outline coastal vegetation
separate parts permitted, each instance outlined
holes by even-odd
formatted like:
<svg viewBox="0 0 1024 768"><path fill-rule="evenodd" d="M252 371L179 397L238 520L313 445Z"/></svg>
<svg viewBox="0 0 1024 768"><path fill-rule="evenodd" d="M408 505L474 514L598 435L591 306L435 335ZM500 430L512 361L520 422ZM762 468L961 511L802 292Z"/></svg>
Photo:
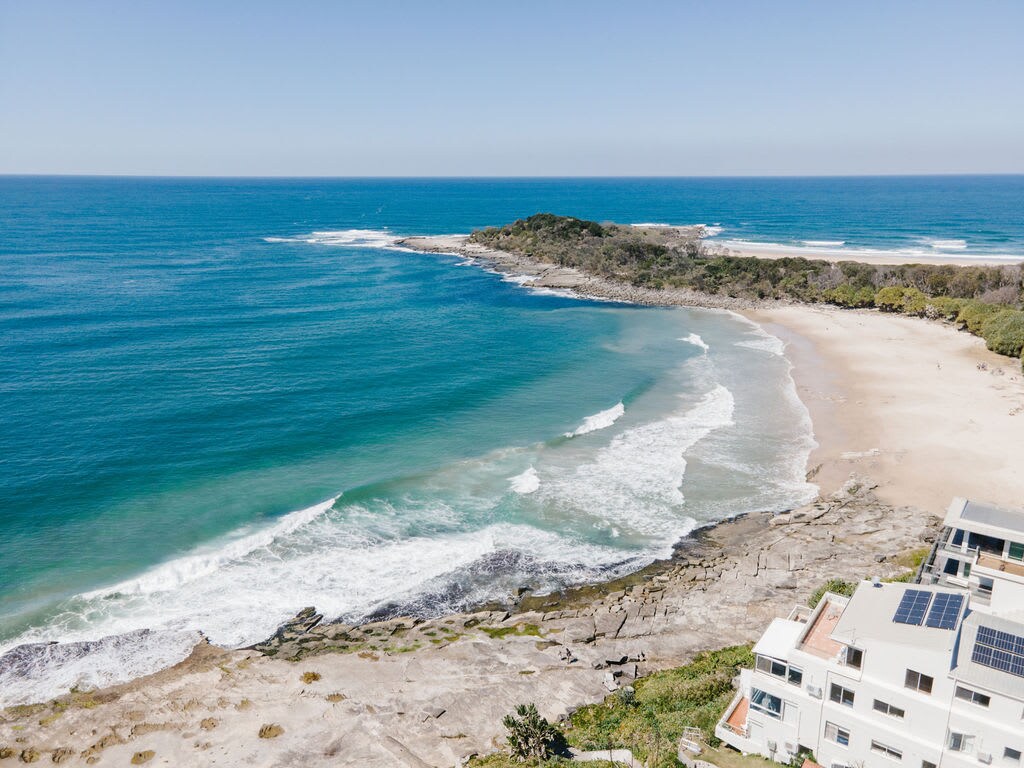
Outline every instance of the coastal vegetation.
<svg viewBox="0 0 1024 768"><path fill-rule="evenodd" d="M770 259L732 255L728 250L710 247L701 239L702 228L637 227L608 224L543 213L502 226L478 230L471 235L472 242L644 288L693 290L704 294L756 301L776 300L809 303L825 303L848 308L876 308L882 311L944 320L984 339L990 351L1020 359L1024 348L1024 270L1020 264L1000 266L906 265L876 265L850 261L837 263L799 257Z"/></svg>
<svg viewBox="0 0 1024 768"><path fill-rule="evenodd" d="M580 708L571 717L565 735L569 744L583 750L599 750L611 747L631 749L638 759L655 768L677 766L676 749L685 727L699 727L707 744L715 746L719 743L714 734L715 725L735 693L732 682L740 667L752 667L754 659L749 645L740 645L699 653L690 663L680 667L654 673L637 681L633 687L619 690L609 696L601 703Z"/></svg>
<svg viewBox="0 0 1024 768"><path fill-rule="evenodd" d="M508 715L503 719L510 756L521 763L530 760L543 760L554 756L564 742L564 738L561 732L539 714L535 704L518 705L514 713Z"/></svg>

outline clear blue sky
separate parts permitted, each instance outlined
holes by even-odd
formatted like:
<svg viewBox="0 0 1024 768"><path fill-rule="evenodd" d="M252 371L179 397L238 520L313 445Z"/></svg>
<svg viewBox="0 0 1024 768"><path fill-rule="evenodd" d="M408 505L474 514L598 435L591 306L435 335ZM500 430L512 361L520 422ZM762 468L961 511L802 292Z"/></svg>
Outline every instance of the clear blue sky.
<svg viewBox="0 0 1024 768"><path fill-rule="evenodd" d="M0 173L85 173L233 175L656 175L1024 172L1024 1L794 2L571 2L526 0L457 2L340 2L0 0Z"/></svg>

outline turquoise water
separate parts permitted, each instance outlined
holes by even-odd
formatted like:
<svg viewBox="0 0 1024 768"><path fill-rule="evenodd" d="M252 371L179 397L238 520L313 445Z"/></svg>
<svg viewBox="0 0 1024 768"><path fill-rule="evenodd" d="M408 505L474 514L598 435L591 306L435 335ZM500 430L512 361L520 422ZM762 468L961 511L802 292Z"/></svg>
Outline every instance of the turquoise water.
<svg viewBox="0 0 1024 768"><path fill-rule="evenodd" d="M106 681L142 673L180 657L201 629L215 641L235 646L259 640L305 604L346 620L398 611L438 612L504 596L522 583L545 589L634 569L660 556L697 524L752 510L787 508L815 493L802 479L811 430L778 342L740 318L724 313L628 307L527 290L454 257L413 254L393 247L397 235L461 232L543 210L617 221L720 224L722 237L791 244L806 240L846 240L854 247L906 249L923 238L966 241L970 253L1024 253L1020 177L874 180L193 180L0 177L0 414L0 652L30 642L75 641L93 645L22 649L0 661L0 680L10 701L68 687L78 679Z"/></svg>

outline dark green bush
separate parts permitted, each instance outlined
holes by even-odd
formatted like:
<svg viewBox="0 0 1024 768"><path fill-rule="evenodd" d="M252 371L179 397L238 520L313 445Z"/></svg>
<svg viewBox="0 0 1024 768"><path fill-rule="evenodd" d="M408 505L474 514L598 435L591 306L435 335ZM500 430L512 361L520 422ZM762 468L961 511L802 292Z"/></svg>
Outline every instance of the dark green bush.
<svg viewBox="0 0 1024 768"><path fill-rule="evenodd" d="M1011 309L1006 309L989 316L981 325L980 334L985 341L988 349L1001 354L1013 357L1020 357L1024 347L1024 312Z"/></svg>
<svg viewBox="0 0 1024 768"><path fill-rule="evenodd" d="M980 335L983 324L993 315L1005 309L1004 306L988 304L975 300L971 300L964 303L956 319L958 323L967 328L967 330L976 335Z"/></svg>

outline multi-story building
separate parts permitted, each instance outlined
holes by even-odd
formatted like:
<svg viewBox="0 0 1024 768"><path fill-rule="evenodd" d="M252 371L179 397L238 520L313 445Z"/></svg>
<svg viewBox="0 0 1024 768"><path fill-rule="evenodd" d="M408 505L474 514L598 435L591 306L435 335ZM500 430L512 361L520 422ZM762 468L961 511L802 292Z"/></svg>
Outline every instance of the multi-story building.
<svg viewBox="0 0 1024 768"><path fill-rule="evenodd" d="M813 610L797 609L787 618L774 620L754 648L756 668L740 673L740 689L716 729L716 735L734 748L784 762L807 753L827 768L977 768L978 764L1009 768L1023 768L1024 736L1024 569L1016 571L1017 542L1024 541L1024 514L956 500L950 509L946 527L921 574L921 584L862 582L850 598L827 593ZM955 573L946 563L959 558Z"/></svg>
<svg viewBox="0 0 1024 768"><path fill-rule="evenodd" d="M950 506L944 522L944 528L922 572L921 582L962 588L970 591L972 608L997 614L1024 611L1024 512L1002 509L958 498Z"/></svg>

